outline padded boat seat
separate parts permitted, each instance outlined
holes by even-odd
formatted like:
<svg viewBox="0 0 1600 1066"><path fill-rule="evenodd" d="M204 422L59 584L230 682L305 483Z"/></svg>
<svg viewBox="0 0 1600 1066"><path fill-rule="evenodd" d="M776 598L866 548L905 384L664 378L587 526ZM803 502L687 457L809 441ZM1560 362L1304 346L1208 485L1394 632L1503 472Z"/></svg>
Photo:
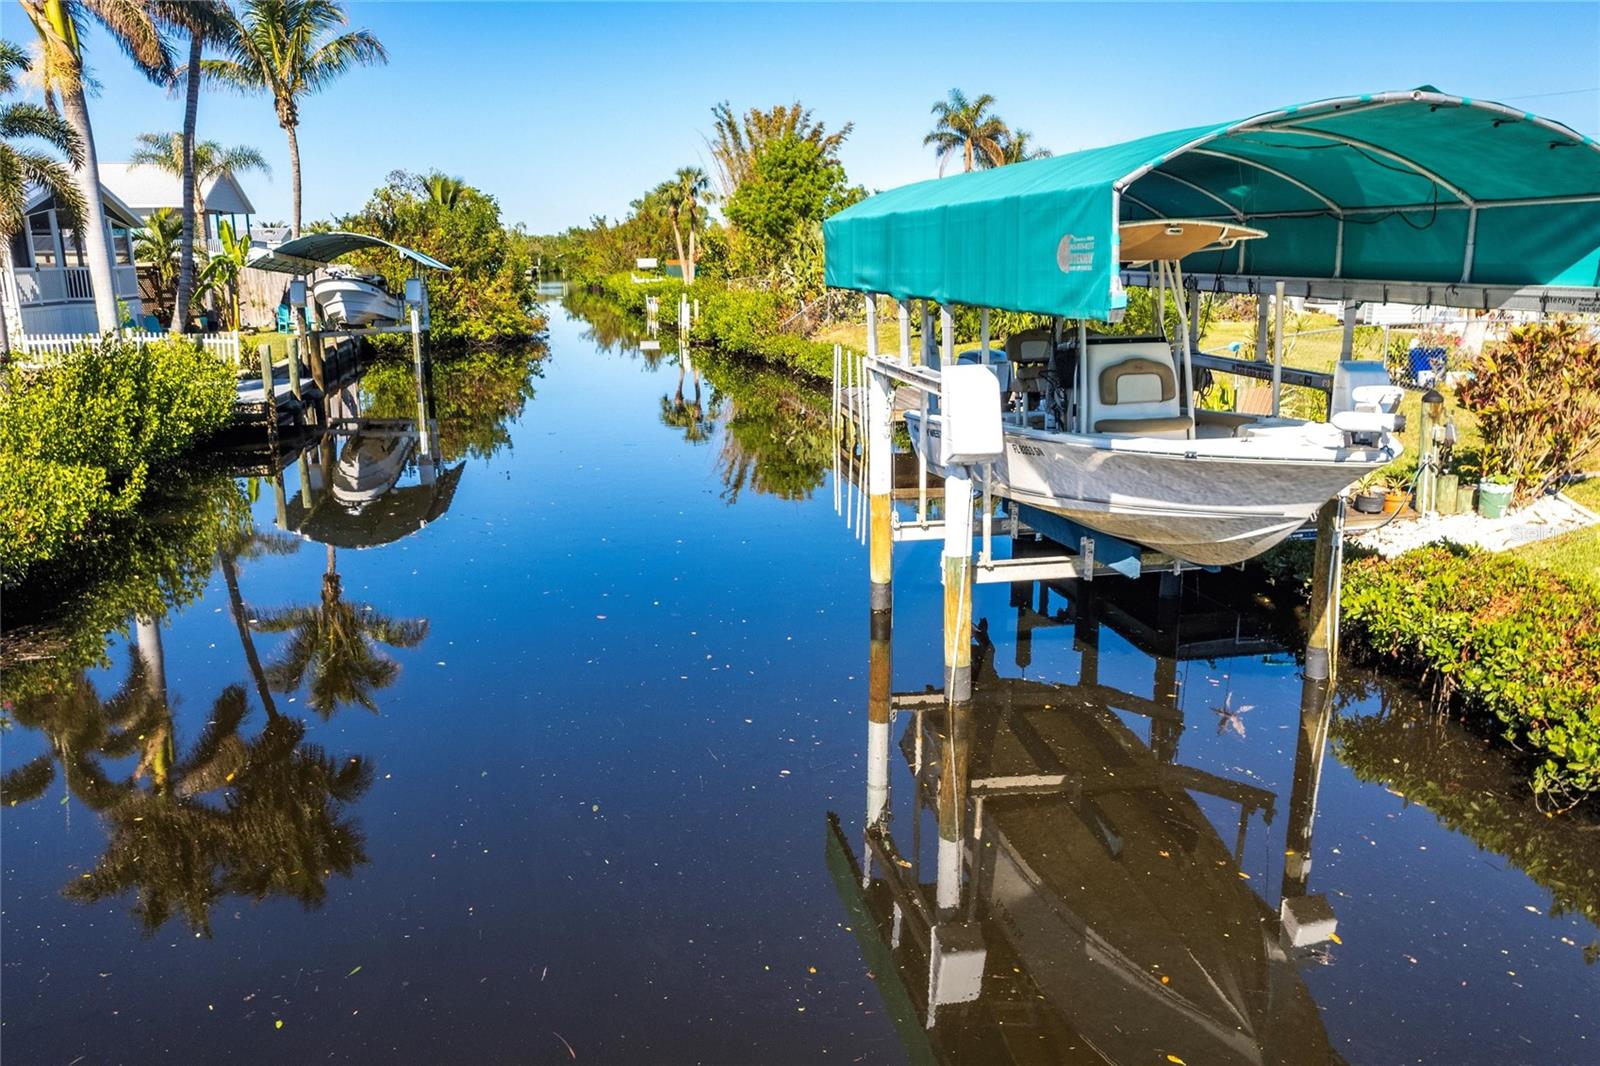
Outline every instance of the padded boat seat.
<svg viewBox="0 0 1600 1066"><path fill-rule="evenodd" d="M1201 409L1196 411L1196 419L1199 424L1225 426L1234 428L1256 422L1260 416L1248 413Z"/></svg>
<svg viewBox="0 0 1600 1066"><path fill-rule="evenodd" d="M1113 433L1142 435L1146 436L1171 433L1187 433L1192 427L1192 420L1185 416L1169 416L1167 417L1133 418L1117 418L1101 419L1095 422L1094 429L1096 433Z"/></svg>
<svg viewBox="0 0 1600 1066"><path fill-rule="evenodd" d="M1099 379L1100 403L1108 405L1148 402L1165 402L1173 400L1177 393L1173 371L1170 366L1148 358L1132 357L1111 365L1102 370Z"/></svg>

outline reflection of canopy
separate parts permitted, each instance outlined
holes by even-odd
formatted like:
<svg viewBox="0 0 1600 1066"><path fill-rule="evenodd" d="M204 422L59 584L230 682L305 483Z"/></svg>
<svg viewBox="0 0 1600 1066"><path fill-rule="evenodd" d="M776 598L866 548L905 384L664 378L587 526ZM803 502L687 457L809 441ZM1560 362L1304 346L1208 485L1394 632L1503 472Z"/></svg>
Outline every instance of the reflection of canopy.
<svg viewBox="0 0 1600 1066"><path fill-rule="evenodd" d="M257 249L252 252L248 265L253 268L298 275L311 274L343 255L356 251L374 248L388 248L421 267L448 271L452 268L425 254L370 235L340 231L307 234L270 249Z"/></svg>
<svg viewBox="0 0 1600 1066"><path fill-rule="evenodd" d="M905 186L869 198L826 221L826 279L831 286L937 301L1106 320L1126 303L1119 277L1118 223L1156 218L1215 219L1261 227L1270 235L1229 250L1191 254L1182 262L1186 272L1220 277L1331 279L1344 283L1321 291L1356 292L1351 282L1424 283L1434 303L1507 303L1515 290L1534 288L1573 307L1600 300L1600 145L1563 125L1503 106L1423 89L1350 97L1285 108L1237 121L1166 132L1126 143Z"/></svg>
<svg viewBox="0 0 1600 1066"><path fill-rule="evenodd" d="M397 487L354 511L346 508L326 494L308 513L297 498L290 502L288 526L303 536L318 543L344 549L359 549L379 546L397 541L419 530L445 513L451 505L465 462L442 471L434 483Z"/></svg>

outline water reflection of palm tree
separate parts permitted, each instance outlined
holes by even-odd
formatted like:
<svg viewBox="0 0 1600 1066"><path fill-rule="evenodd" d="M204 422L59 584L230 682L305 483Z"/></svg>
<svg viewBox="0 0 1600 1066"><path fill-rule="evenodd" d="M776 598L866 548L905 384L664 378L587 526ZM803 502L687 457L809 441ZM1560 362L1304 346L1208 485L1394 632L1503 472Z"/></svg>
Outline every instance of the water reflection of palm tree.
<svg viewBox="0 0 1600 1066"><path fill-rule="evenodd" d="M276 715L276 707L254 643L249 624L249 611L243 599L239 582L238 565L241 561L258 559L266 555L288 555L297 551L301 542L295 538L274 532L251 529L248 533L222 546L217 554L219 568L223 574L229 597L230 613L235 623L245 658L257 688L258 694L269 717Z"/></svg>
<svg viewBox="0 0 1600 1066"><path fill-rule="evenodd" d="M399 665L379 650L379 644L395 648L413 648L425 638L429 627L426 619L394 619L367 605L344 600L334 546L329 544L319 603L259 612L253 628L264 632L288 634L290 639L277 659L266 667L266 678L271 688L284 693L296 691L309 675L309 705L326 719L344 705L360 705L375 711L374 691L389 686L398 675Z"/></svg>
<svg viewBox="0 0 1600 1066"><path fill-rule="evenodd" d="M147 752L147 740L163 729L166 712L163 702L153 697L144 660L130 649L127 677L115 692L104 699L88 677L81 673L64 685L17 700L11 710L17 725L42 731L52 750L9 772L0 782L0 797L7 806L29 801L43 795L55 778L55 764L60 764L66 788L91 810L104 811L116 805L133 786L132 780L114 780L103 763Z"/></svg>
<svg viewBox="0 0 1600 1066"><path fill-rule="evenodd" d="M134 789L106 813L111 838L95 867L64 889L67 897L87 904L133 892L137 897L133 910L146 934L153 933L180 910L193 930L210 935L209 908L226 894L290 896L312 909L324 901L326 879L335 872L348 876L366 860L358 827L342 813L372 782L371 766L357 756L340 763L314 745L304 744L304 723L281 715L270 717L261 734L247 744L237 733L249 710L243 687L228 687L213 706L210 723L185 758L154 778L152 787ZM203 800L203 795L228 790L221 806Z"/></svg>

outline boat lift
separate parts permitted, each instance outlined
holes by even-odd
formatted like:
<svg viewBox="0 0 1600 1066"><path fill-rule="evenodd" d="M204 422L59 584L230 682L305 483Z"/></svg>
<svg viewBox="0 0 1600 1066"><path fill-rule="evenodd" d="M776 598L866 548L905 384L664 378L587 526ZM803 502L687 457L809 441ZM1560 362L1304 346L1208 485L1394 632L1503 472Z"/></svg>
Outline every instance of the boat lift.
<svg viewBox="0 0 1600 1066"><path fill-rule="evenodd" d="M1077 552L1047 559L997 560L992 543L997 512L989 474L1003 447L996 401L970 402L991 357L988 307L1051 316L1053 343L1073 321L1084 351L1085 322L1120 322L1130 286L1148 286L1162 309L1170 296L1178 307L1184 410L1192 413L1196 367L1271 381L1274 415L1285 384L1331 389L1331 380L1282 365L1283 308L1290 295L1340 301L1344 309L1342 350L1350 357L1360 303L1405 301L1476 309L1521 308L1545 312L1600 310L1600 143L1565 126L1512 107L1422 87L1299 104L1228 122L1158 133L1135 141L906 186L871 197L824 221L826 282L866 296L867 352L837 356L836 413L865 474L865 498L850 500L852 525L868 543L872 611L891 610L892 544L901 539L943 539L947 694L957 702L970 697L971 586L975 583L1165 573L1173 586L1186 564L1007 500L1004 520L1011 536L1034 531ZM914 522L895 515L893 421L901 396L924 415L940 404L944 481L940 520L929 518L926 463L921 470ZM1335 662L1345 500L1338 495L1318 510L1307 675L1327 680ZM1256 359L1197 353L1200 300L1204 292L1258 295ZM1198 221L1260 236L1171 252L1129 240L1152 240ZM957 360L952 312L955 305L983 309L976 366ZM900 344L896 359L878 352L878 300L896 301ZM922 324L920 366L912 353L913 300ZM1268 311L1279 339L1267 360ZM937 307L941 335L934 345L933 308Z"/></svg>
<svg viewBox="0 0 1600 1066"><path fill-rule="evenodd" d="M419 399L418 422L421 450L427 453L432 430L423 398L425 394L427 347L424 339L431 326L427 279L428 270L451 271L451 267L426 254L370 235L343 231L306 234L278 246L254 251L247 263L248 267L291 275L287 297L294 333L290 341L290 373L292 390L297 397L301 391L300 368L304 360L317 387L326 390L326 342L382 335L410 335L416 388ZM390 249L412 264L412 275L406 281L404 299L408 320L394 325L335 329L322 327L319 316L318 328L308 328L309 277L345 254L368 249ZM263 388L269 400L274 396L269 362L263 362Z"/></svg>

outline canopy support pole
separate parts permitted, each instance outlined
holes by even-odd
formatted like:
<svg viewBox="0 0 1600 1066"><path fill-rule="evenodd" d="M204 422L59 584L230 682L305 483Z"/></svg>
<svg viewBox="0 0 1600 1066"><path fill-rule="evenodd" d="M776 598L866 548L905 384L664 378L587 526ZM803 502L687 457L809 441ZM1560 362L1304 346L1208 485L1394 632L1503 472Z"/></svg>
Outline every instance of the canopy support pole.
<svg viewBox="0 0 1600 1066"><path fill-rule="evenodd" d="M1264 293L1257 293L1256 300L1256 326L1255 349L1254 357L1257 362L1266 363L1268 356L1269 330L1269 301Z"/></svg>
<svg viewBox="0 0 1600 1066"><path fill-rule="evenodd" d="M1175 260L1164 264L1165 270L1171 272L1175 306L1179 317L1180 344L1182 358L1183 386L1182 413L1188 417L1190 423L1186 431L1186 438L1195 439L1195 385L1193 374L1191 338L1194 328L1193 321L1185 307L1185 295L1181 269Z"/></svg>
<svg viewBox="0 0 1600 1066"><path fill-rule="evenodd" d="M924 299L920 310L921 348L922 354L921 361L924 366L936 366L933 330L933 317L930 301Z"/></svg>
<svg viewBox="0 0 1600 1066"><path fill-rule="evenodd" d="M990 365L990 313L989 308L985 307L980 310L980 357L982 365Z"/></svg>
<svg viewBox="0 0 1600 1066"><path fill-rule="evenodd" d="M1354 337L1360 305L1354 301L1346 301L1342 309L1342 323L1343 329L1340 354L1340 362L1349 361L1353 358L1354 350Z"/></svg>
<svg viewBox="0 0 1600 1066"><path fill-rule="evenodd" d="M1075 380L1075 400L1074 423L1078 432L1087 433L1089 429L1087 421L1087 400L1086 391L1088 387L1087 334L1087 325L1085 319L1079 318L1076 324L1077 354Z"/></svg>
<svg viewBox="0 0 1600 1066"><path fill-rule="evenodd" d="M909 302L905 300L897 300L897 314L899 330L899 359L902 366L911 366L911 348L910 309Z"/></svg>
<svg viewBox="0 0 1600 1066"><path fill-rule="evenodd" d="M1284 282L1280 280L1275 283L1274 298L1273 365L1271 384L1271 411L1273 417L1279 417L1281 404L1284 309Z"/></svg>

